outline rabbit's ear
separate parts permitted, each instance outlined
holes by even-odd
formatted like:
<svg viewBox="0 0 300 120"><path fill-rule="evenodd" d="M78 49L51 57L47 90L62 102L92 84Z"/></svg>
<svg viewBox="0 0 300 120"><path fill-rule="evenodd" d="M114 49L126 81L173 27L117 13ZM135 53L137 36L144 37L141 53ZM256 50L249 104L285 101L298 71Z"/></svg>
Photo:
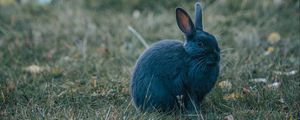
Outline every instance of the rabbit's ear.
<svg viewBox="0 0 300 120"><path fill-rule="evenodd" d="M195 24L196 30L200 30L203 31L202 18L202 11L201 7L200 2L196 2L195 5Z"/></svg>
<svg viewBox="0 0 300 120"><path fill-rule="evenodd" d="M186 34L188 36L189 36L194 34L196 30L195 31L194 25L191 19L186 11L181 8L177 8L176 11L176 18L178 26L182 32Z"/></svg>

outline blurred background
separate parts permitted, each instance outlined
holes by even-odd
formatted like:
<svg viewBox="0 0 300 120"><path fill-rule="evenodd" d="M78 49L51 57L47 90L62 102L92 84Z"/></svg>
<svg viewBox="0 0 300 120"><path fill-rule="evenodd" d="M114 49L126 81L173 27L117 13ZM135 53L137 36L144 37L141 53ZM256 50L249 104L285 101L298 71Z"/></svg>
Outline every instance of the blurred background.
<svg viewBox="0 0 300 120"><path fill-rule="evenodd" d="M162 119L173 119L174 116L151 114L145 114L141 115L135 110L130 101L129 87L131 72L138 57L145 49L144 45L136 35L143 37L148 45L163 39L178 39L183 41L184 37L177 26L175 16L175 7L183 7L194 18L194 0L168 0L163 1L153 0L10 0L0 0L0 118L7 119L81 119L141 119L145 118ZM215 89L209 94L203 105L203 114L205 119L222 119L228 115L238 119L282 119L299 118L300 114L299 92L300 88L299 74L300 56L300 4L299 0L262 0L258 1L246 0L201 0L203 11L204 30L215 35L222 50L221 74ZM133 33L128 29L130 25L137 33Z"/></svg>

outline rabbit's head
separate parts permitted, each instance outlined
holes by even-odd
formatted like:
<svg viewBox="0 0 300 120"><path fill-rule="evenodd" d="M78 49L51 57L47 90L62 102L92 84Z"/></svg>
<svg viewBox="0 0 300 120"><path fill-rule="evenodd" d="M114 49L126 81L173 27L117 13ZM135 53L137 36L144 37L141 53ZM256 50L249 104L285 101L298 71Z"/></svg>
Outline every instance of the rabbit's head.
<svg viewBox="0 0 300 120"><path fill-rule="evenodd" d="M205 61L206 65L215 65L219 63L220 59L220 49L217 42L216 38L214 36L203 30L202 19L202 12L201 7L199 2L198 1L195 5L195 26L193 23L187 12L183 9L181 8L177 8L176 11L176 17L177 23L180 29L185 35L186 41L185 39L184 47L187 53L193 58Z"/></svg>

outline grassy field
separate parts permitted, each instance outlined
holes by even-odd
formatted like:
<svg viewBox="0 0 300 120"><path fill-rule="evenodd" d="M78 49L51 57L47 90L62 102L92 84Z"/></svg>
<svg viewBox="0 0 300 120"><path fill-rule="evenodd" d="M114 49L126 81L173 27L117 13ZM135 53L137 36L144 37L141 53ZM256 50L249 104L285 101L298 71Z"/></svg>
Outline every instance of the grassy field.
<svg viewBox="0 0 300 120"><path fill-rule="evenodd" d="M162 39L178 39L183 40L183 36L176 24L175 15L175 8L179 6L184 7L190 14L194 14L193 8L194 0L183 1L175 0L171 2L151 2L144 0L113 0L109 1L101 0L75 0L71 1L63 0L55 0L52 4L42 5L30 3L4 2L0 0L0 41L0 119L201 119L197 116L167 115L159 113L139 113L132 104L129 92L129 86L132 70L136 60L145 48L138 38L128 30L128 25L132 27L143 36L149 45ZM201 115L206 119L223 119L230 115L237 120L246 119L295 120L300 119L300 26L300 0L262 0L258 1L240 0L202 0L204 11L204 24L205 30L215 35L222 50L221 71L217 84L203 102Z"/></svg>

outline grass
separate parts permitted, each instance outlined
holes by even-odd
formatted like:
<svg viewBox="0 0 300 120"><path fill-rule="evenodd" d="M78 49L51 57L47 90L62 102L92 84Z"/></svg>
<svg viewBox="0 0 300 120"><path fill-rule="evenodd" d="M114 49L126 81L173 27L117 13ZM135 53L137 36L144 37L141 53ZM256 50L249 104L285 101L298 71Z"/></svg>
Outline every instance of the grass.
<svg viewBox="0 0 300 120"><path fill-rule="evenodd" d="M122 1L130 7L119 6L112 2L103 3L91 0L84 1L56 1L52 5L21 4L0 5L0 115L0 119L197 119L197 117L191 117L176 115L167 115L159 113L138 113L130 102L129 85L132 69L137 58L145 48L141 42L126 28L130 25L141 34L149 44L166 38L177 39L184 39L176 24L174 10L178 6L183 6L189 13L193 15L193 1L182 2L146 3L141 0L137 2ZM202 114L205 119L224 119L226 115L231 115L236 119L300 119L300 76L299 72L300 60L300 31L299 14L300 6L299 0L282 1L282 3L276 3L270 0L258 1L254 2L245 0L228 0L226 1L205 1L204 8L204 20L205 30L213 34L218 38L222 51L221 73L217 83L227 80L233 85L231 89L221 88L217 84L204 101L202 105ZM280 40L275 43L268 42L273 39L268 37L273 33L280 36ZM30 72L27 67L36 64L41 70L34 73ZM266 78L268 83L257 83L249 81L256 78ZM280 75L275 71L287 72L297 70L295 75ZM281 82L279 88L272 89L267 86L275 82ZM237 96L227 99L223 97L233 93ZM269 48L269 55L264 54Z"/></svg>

